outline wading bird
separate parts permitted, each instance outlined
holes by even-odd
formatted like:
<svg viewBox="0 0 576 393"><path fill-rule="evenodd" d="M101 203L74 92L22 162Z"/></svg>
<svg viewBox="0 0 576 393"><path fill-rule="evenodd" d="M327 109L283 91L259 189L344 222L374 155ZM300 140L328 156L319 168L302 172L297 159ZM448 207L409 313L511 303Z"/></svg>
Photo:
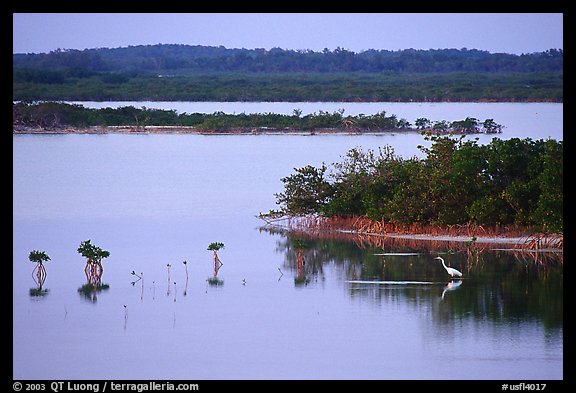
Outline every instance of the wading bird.
<svg viewBox="0 0 576 393"><path fill-rule="evenodd" d="M435 259L439 259L442 263L443 266L448 273L451 277L457 276L458 277L462 277L462 273L456 269L449 267L446 266L444 261L443 258L439 257L433 258Z"/></svg>

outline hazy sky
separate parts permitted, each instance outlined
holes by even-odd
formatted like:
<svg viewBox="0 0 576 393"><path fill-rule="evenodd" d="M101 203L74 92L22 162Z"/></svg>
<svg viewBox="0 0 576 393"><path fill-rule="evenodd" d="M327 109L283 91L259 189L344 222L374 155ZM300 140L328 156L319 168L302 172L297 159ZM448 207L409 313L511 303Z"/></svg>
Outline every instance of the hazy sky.
<svg viewBox="0 0 576 393"><path fill-rule="evenodd" d="M57 49L80 49L104 47L111 48L150 44L179 44L221 46L229 48L257 48L308 49L319 51L325 48L332 50L339 47L358 52L369 49L397 50L410 48L419 49L465 48L517 54L539 52L552 48L563 49L563 13L480 13L453 13L441 14L363 13L225 13L157 14L103 13L27 14L13 14L13 53L34 53L47 52Z"/></svg>

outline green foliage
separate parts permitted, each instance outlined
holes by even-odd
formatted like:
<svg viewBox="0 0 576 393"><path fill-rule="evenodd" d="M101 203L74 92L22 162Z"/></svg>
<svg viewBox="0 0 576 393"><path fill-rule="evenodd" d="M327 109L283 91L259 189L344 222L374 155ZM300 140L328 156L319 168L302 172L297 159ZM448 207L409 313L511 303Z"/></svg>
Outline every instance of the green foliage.
<svg viewBox="0 0 576 393"><path fill-rule="evenodd" d="M293 116L274 113L228 114L220 111L212 114L192 113L177 113L173 110L150 109L145 107L137 108L130 106L115 108L90 109L80 105L51 102L32 103L28 102L13 103L13 125L18 126L38 127L46 129L57 129L67 126L76 127L99 126L122 126L144 129L148 126L179 126L194 127L205 132L250 132L254 129L301 130L336 129L350 131L378 131L415 130L407 120L398 118L393 114L388 116L384 110L372 115L343 116L344 108L331 113L322 110L303 116L299 110L295 108ZM442 131L448 133L489 132L485 129L480 131L477 127L465 127L460 123L470 121L468 117L465 121L450 123L444 120L436 123L443 124ZM486 119L492 122L495 132L499 132L503 126L497 124L491 119ZM422 128L422 122L417 120L418 128Z"/></svg>
<svg viewBox="0 0 576 393"><path fill-rule="evenodd" d="M295 168L296 173L287 177L281 179L285 186L284 193L275 194L278 204L284 204L287 210L294 214L306 214L318 211L327 201L332 195L334 191L324 176L327 168L324 164L319 169L309 165L300 169Z"/></svg>
<svg viewBox="0 0 576 393"><path fill-rule="evenodd" d="M482 100L513 101L563 101L563 51L554 49L539 53L516 55L465 49L403 50L398 51L372 50L357 53L341 48L319 52L272 49L231 49L216 47L158 44L109 49L61 50L39 54L13 54L13 100L86 100L90 101L119 100L244 101L472 101Z"/></svg>
<svg viewBox="0 0 576 393"><path fill-rule="evenodd" d="M371 49L357 53L338 47L332 51L325 49L320 52L308 50L285 50L277 47L269 50L261 49L229 49L221 46L217 47L165 44L131 46L124 48L103 48L80 50L56 50L49 53L33 54L13 54L13 64L14 68L47 69L65 71L75 70L87 73L102 72L118 72L162 75L166 77L208 71L214 72L303 73L318 72L322 73L351 72L389 73L406 72L416 73L447 72L510 72L561 71L563 66L563 49L553 49L543 52L518 55L502 53L494 53L473 49L440 49L422 50L408 49L395 51Z"/></svg>
<svg viewBox="0 0 576 393"><path fill-rule="evenodd" d="M29 255L29 260L32 262L41 264L42 263L51 259L50 258L44 251L32 250Z"/></svg>
<svg viewBox="0 0 576 393"><path fill-rule="evenodd" d="M220 242L214 242L210 243L207 249L207 250L214 251L220 251L218 250L225 248L224 243Z"/></svg>
<svg viewBox="0 0 576 393"><path fill-rule="evenodd" d="M77 252L87 259L92 262L100 261L105 258L109 257L110 253L109 251L104 250L99 247L92 244L90 239L85 241L81 242L79 248L78 246Z"/></svg>
<svg viewBox="0 0 576 393"><path fill-rule="evenodd" d="M13 100L104 101L108 100L121 101L297 101L392 102L423 101L432 102L444 101L459 102L486 101L563 102L563 75L561 71L547 72L515 73L504 72L490 73L457 72L445 73L362 73L355 72L341 73L246 73L228 72L192 74L183 76L161 77L154 75L104 74L87 76L82 78L51 75L51 71L25 71L39 75L25 79L21 75L24 71L15 69L13 83Z"/></svg>
<svg viewBox="0 0 576 393"><path fill-rule="evenodd" d="M296 170L295 174L282 179L285 189L285 193L275 194L283 214L292 215L316 213L331 216L358 216L365 215L374 220L383 220L407 224L415 223L448 225L472 223L493 226L516 225L532 227L549 232L562 232L563 225L563 141L512 138L505 141L494 137L488 145L477 145L477 139L465 141L464 136L457 137L428 135L424 137L432 142L429 148L420 147L426 157L422 159L413 158L406 160L396 156L391 148L365 152L359 149L350 149L342 162L334 164L331 183L325 179L326 165L319 168L308 166Z"/></svg>
<svg viewBox="0 0 576 393"><path fill-rule="evenodd" d="M217 277L211 277L207 279L208 284L212 286L222 286L224 285L224 281L221 279Z"/></svg>

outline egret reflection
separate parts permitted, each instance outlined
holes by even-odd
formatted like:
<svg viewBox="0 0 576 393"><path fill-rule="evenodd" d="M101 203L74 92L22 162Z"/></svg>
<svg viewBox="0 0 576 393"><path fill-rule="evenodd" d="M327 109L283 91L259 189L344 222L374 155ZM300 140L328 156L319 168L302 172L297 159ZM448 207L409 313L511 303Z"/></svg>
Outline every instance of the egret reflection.
<svg viewBox="0 0 576 393"><path fill-rule="evenodd" d="M455 280L451 281L443 288L442 296L441 294L441 299L444 300L444 295L445 297L446 292L453 291L459 288L462 283L462 280L458 280L454 281Z"/></svg>

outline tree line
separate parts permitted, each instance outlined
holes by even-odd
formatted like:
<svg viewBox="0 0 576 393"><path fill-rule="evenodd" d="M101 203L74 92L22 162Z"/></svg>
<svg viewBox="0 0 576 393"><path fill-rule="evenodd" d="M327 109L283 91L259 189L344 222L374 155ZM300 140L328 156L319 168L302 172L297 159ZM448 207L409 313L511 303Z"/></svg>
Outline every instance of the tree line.
<svg viewBox="0 0 576 393"><path fill-rule="evenodd" d="M427 133L426 139L432 142L430 147L419 146L426 158L403 158L396 155L390 146L365 152L358 148L348 151L343 160L328 168L324 163L321 167L307 166L295 169L295 173L281 179L285 190L275 195L281 210L271 211L270 215L299 215L316 214L332 217L366 216L372 220L411 224L451 225L472 223L484 226L521 226L547 232L563 232L563 141L512 138L507 140L495 138L489 144L481 145L475 140L465 140L463 135L458 138Z"/></svg>
<svg viewBox="0 0 576 393"><path fill-rule="evenodd" d="M287 72L291 73L314 72L326 73L343 72L365 72L370 73L393 72L421 73L468 72L561 72L563 68L563 49L556 49L519 55L503 53L491 53L487 51L463 48L459 49L434 49L424 50L408 49L393 51L372 49L360 52L355 52L339 47L331 51L326 48L322 51L302 50L287 50L275 47L269 50L261 49L245 49L191 45L158 44L150 45L129 46L122 48L100 48L80 50L60 49L47 53L13 54L13 68L21 68L51 70L77 70L115 72L134 72L140 74L175 73L181 75L197 72L249 72L266 73Z"/></svg>
<svg viewBox="0 0 576 393"><path fill-rule="evenodd" d="M500 133L503 127L492 119L479 120L471 117L461 120L450 121L442 120L432 120L423 117L415 120L414 124L393 114L388 115L384 110L371 115L360 114L355 116L344 115L345 109L340 109L331 113L323 110L305 115L298 109L294 109L292 115L287 115L275 113L227 114L221 111L210 114L202 113L178 113L174 110L127 107L94 109L75 104L52 102L19 102L13 104L13 125L18 126L36 127L47 129L56 129L67 126L78 127L101 126L128 126L143 129L147 126L172 126L195 127L200 130L213 131L224 131L232 129L261 129L300 130L337 129L351 132L409 130L430 130L440 133L457 133L461 134L482 133Z"/></svg>
<svg viewBox="0 0 576 393"><path fill-rule="evenodd" d="M375 102L440 101L516 101L561 102L563 98L563 51L554 49L543 52L518 55L494 53L472 49L402 50L396 51L372 50L356 53L340 48L318 52L307 50L298 51L275 48L269 50L180 45L147 45L122 48L104 48L80 50L57 50L49 53L13 55L13 100L69 100L82 101L131 100L198 101L371 101Z"/></svg>

